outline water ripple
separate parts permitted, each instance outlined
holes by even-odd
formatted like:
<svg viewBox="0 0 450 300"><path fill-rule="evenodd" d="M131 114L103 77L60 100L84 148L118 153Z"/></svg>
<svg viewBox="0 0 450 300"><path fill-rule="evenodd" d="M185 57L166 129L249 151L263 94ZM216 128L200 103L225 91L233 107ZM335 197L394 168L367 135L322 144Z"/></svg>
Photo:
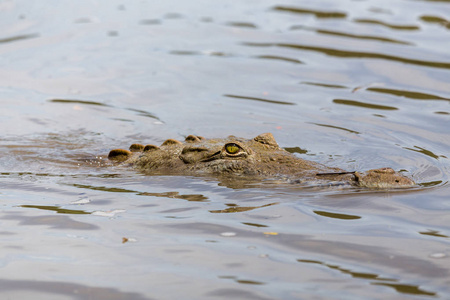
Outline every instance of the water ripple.
<svg viewBox="0 0 450 300"><path fill-rule="evenodd" d="M26 39L36 38L39 37L39 34L27 34L23 35L19 35L7 38L1 39L0 38L0 43L6 43L18 41Z"/></svg>
<svg viewBox="0 0 450 300"><path fill-rule="evenodd" d="M410 64L423 66L437 68L450 69L450 62L428 61L421 60L386 54L369 52L365 52L344 50L322 47L297 44L275 43L260 43L244 42L243 45L255 47L272 47L289 48L299 50L304 50L317 52L336 57L353 58L367 58L388 60Z"/></svg>
<svg viewBox="0 0 450 300"><path fill-rule="evenodd" d="M354 19L353 21L357 23L361 23L370 24L380 25L391 29L398 30L402 30L413 31L418 30L421 28L419 26L415 25L400 25L392 24L382 21L374 19Z"/></svg>
<svg viewBox="0 0 450 300"><path fill-rule="evenodd" d="M292 27L289 29L294 30L301 29L313 31L319 34L328 35L330 35L342 37L363 40L369 40L382 42L406 45L415 45L412 43L395 39L378 36L364 35L354 34L343 32L331 30L319 29L315 28L311 28L301 25L296 25Z"/></svg>
<svg viewBox="0 0 450 300"><path fill-rule="evenodd" d="M298 64L304 64L303 62L297 59L289 58L280 56L268 55L259 55L261 56L256 56L256 58L261 59L276 60L288 62Z"/></svg>
<svg viewBox="0 0 450 300"><path fill-rule="evenodd" d="M450 98L441 97L436 95L426 93L409 91L386 88L369 87L366 90L379 93L390 94L395 96L399 96L404 97L409 99L422 100L443 100L450 101Z"/></svg>
<svg viewBox="0 0 450 300"><path fill-rule="evenodd" d="M62 103L79 104L90 105L103 106L107 106L109 105L99 102L82 100L64 99L52 99L47 101L54 103Z"/></svg>
<svg viewBox="0 0 450 300"><path fill-rule="evenodd" d="M317 18L346 18L347 16L346 12L332 11L315 10L309 9L292 7L282 6L276 6L271 9L275 11L287 12L297 14L306 14L313 15Z"/></svg>
<svg viewBox="0 0 450 300"><path fill-rule="evenodd" d="M335 99L334 98L333 103L347 105L351 106L360 107L371 109L386 110L398 110L398 108L391 106L381 105L368 103L359 101L343 99Z"/></svg>
<svg viewBox="0 0 450 300"><path fill-rule="evenodd" d="M325 263L321 261L313 260L301 259L296 260L301 263L316 264L322 265L331 269L339 271L344 274L347 274L354 278L369 280L374 280L369 284L376 285L382 285L394 288L398 293L405 294L413 295L430 296L435 296L438 294L436 292L422 289L421 287L416 285L396 283L399 281L393 278L386 278L374 273L356 272L350 269L341 267L342 266L331 264ZM394 283L387 283L392 282Z"/></svg>
<svg viewBox="0 0 450 300"><path fill-rule="evenodd" d="M242 96L237 95L225 94L224 96L226 97L240 99L257 101L270 103L274 104L289 105L296 105L295 103L291 102L282 101L276 100L267 99L254 97Z"/></svg>
<svg viewBox="0 0 450 300"><path fill-rule="evenodd" d="M424 15L420 17L421 20L427 23L437 24L445 27L448 29L450 29L450 21L446 19L436 16L428 15Z"/></svg>

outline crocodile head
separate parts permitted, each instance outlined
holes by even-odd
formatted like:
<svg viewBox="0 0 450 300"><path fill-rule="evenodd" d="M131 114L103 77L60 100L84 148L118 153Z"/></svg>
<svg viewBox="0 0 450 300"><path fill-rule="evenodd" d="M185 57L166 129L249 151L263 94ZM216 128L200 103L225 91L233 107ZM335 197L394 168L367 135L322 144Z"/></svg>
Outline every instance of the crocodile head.
<svg viewBox="0 0 450 300"><path fill-rule="evenodd" d="M245 139L232 136L222 139L208 139L198 136L190 135L186 138L184 143L171 139L165 141L161 146L133 144L129 150L118 149L112 150L109 154L109 159L132 164L138 169L147 173L190 174L219 174L252 175L266 177L284 175L310 175L319 170L325 171L330 169L317 163L301 159L279 147L272 134L266 133L251 139Z"/></svg>
<svg viewBox="0 0 450 300"><path fill-rule="evenodd" d="M328 167L318 163L302 159L279 147L276 141L271 133L264 133L252 139L246 139L232 136L222 139L206 139L200 136L189 135L183 142L172 139L168 139L159 146L152 145L132 144L129 150L119 149L112 150L108 156L111 160L132 165L140 171L149 174L202 175L208 174L233 176L237 178L249 177L254 178L277 178L292 179L297 182L328 181L338 181L369 188L388 188L409 187L415 185L412 180L388 168L372 170L365 173L353 172L346 172L340 169Z"/></svg>

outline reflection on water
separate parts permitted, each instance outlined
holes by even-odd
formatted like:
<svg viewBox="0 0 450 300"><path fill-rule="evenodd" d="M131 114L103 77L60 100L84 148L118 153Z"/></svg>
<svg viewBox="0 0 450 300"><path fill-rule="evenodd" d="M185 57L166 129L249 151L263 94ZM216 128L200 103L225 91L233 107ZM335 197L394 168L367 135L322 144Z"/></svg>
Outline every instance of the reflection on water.
<svg viewBox="0 0 450 300"><path fill-rule="evenodd" d="M20 207L27 208L33 208L51 211L54 211L58 213L65 214L90 214L89 212L81 211L83 210L78 210L64 209L57 206L53 206L35 205L20 205Z"/></svg>
<svg viewBox="0 0 450 300"><path fill-rule="evenodd" d="M433 236L437 237L450 238L449 236L439 233L439 231L431 230L430 230L426 232L419 232L420 234Z"/></svg>
<svg viewBox="0 0 450 300"><path fill-rule="evenodd" d="M434 153L426 149L416 146L413 147L415 148L409 148L405 147L405 149L421 153L434 159L444 158L448 158L446 156L442 155L437 155Z"/></svg>
<svg viewBox="0 0 450 300"><path fill-rule="evenodd" d="M341 127L332 125L324 124L313 123L313 124L318 126L331 128L345 131L351 133L356 134L360 134L360 132L346 128ZM338 101L336 100L335 100L333 101Z"/></svg>
<svg viewBox="0 0 450 300"><path fill-rule="evenodd" d="M340 89L344 89L348 88L346 86L331 84L322 83L314 82L302 82L302 84L305 84L310 85L323 87L327 88Z"/></svg>
<svg viewBox="0 0 450 300"><path fill-rule="evenodd" d="M265 227L269 227L266 225L255 223L244 222L241 224L249 225L247 226L252 226L260 228Z"/></svg>
<svg viewBox="0 0 450 300"><path fill-rule="evenodd" d="M448 29L450 29L450 21L447 20L441 17L429 15L424 15L419 18L423 21L429 23L437 24L445 27Z"/></svg>
<svg viewBox="0 0 450 300"><path fill-rule="evenodd" d="M366 108L370 109L383 110L398 110L398 108L390 106L374 104L366 103L360 101L341 99L335 99L334 98L333 103L347 105L353 106Z"/></svg>
<svg viewBox="0 0 450 300"><path fill-rule="evenodd" d="M420 295L425 296L437 296L437 294L433 292L427 291L421 289L417 286L413 285L399 284L394 284L379 282L374 282L373 285L380 285L394 288L397 292L404 294Z"/></svg>
<svg viewBox="0 0 450 300"><path fill-rule="evenodd" d="M347 50L342 50L333 48L312 46L299 44L273 43L262 43L244 42L243 45L251 47L276 47L292 49L300 51L312 51L339 58L346 58L369 59L379 59L381 60L398 62L415 65L422 66L437 68L450 69L450 63L442 61L430 61L410 58L387 54L371 52L367 52Z"/></svg>
<svg viewBox="0 0 450 300"><path fill-rule="evenodd" d="M404 25L388 23L386 22L374 19L369 19L357 18L353 20L353 21L357 23L367 24L376 25L380 25L386 27L390 29L396 30L415 31L420 29L420 27L416 25Z"/></svg>
<svg viewBox="0 0 450 300"><path fill-rule="evenodd" d="M309 14L313 15L318 18L346 18L347 16L348 15L344 12L326 11L318 10L314 10L301 8L291 7L281 6L277 6L272 9L275 11L288 12L298 14Z"/></svg>
<svg viewBox="0 0 450 300"><path fill-rule="evenodd" d="M270 206L275 205L280 203L271 203L265 205L250 207L242 207L235 204L227 204L227 205L232 207L228 207L230 208L219 210L212 210L209 212L214 213L235 213L249 211L256 209Z"/></svg>
<svg viewBox="0 0 450 300"><path fill-rule="evenodd" d="M347 299L450 298L449 155L450 76L449 1L293 1L222 1L213 5L206 1L152 1L126 2L101 0L93 2L59 0L51 3L18 0L0 2L0 93L2 129L0 133L0 242L0 272L9 278L0 280L0 298L34 298L115 299L329 299L337 296ZM159 144L168 138L182 139L190 134L219 138L231 135L251 137L271 131L281 146L297 156L347 170L367 170L384 166L408 172L421 186L405 191L376 191L322 186L304 187L278 180L257 181L229 176L218 177L147 176L124 166L114 166L105 157L113 147L141 142Z"/></svg>
<svg viewBox="0 0 450 300"><path fill-rule="evenodd" d="M111 187L97 186L83 185L77 184L73 184L74 187L85 189L91 189L91 190L108 192L117 193L132 193L141 196L149 196L156 197L171 198L180 199L190 201L199 202L203 202L208 201L208 198L202 195L198 194L192 194L180 195L179 192L164 192L160 193L142 192L120 188Z"/></svg>
<svg viewBox="0 0 450 300"><path fill-rule="evenodd" d="M423 290L418 286L405 284L393 283L388 283L384 281L392 281L397 282L398 280L390 278L382 278L379 274L356 272L352 271L348 269L343 268L337 265L333 265L324 263L319 261L300 259L296 261L303 263L308 263L319 264L327 267L331 269L340 271L341 273L350 275L354 278L370 280L376 280L375 282L371 282L370 284L377 285L381 285L391 287L398 291L399 293L406 294L418 295L427 296L436 296L437 294L433 292Z"/></svg>
<svg viewBox="0 0 450 300"><path fill-rule="evenodd" d="M450 98L445 98L438 96L430 94L418 92L408 91L399 90L384 88L383 88L370 87L366 89L369 91L381 93L390 94L396 96L407 97L405 98L420 100L445 100L450 101Z"/></svg>
<svg viewBox="0 0 450 300"><path fill-rule="evenodd" d="M256 281L250 280L238 279L238 277L234 276L230 276L224 275L222 276L218 276L218 278L223 279L231 279L240 284L244 284L259 285L265 284L267 283Z"/></svg>
<svg viewBox="0 0 450 300"><path fill-rule="evenodd" d="M410 42L393 39L379 36L354 34L343 32L329 30L310 28L311 27L306 27L302 25L296 25L291 27L292 30L308 30L313 31L318 34L319 34L342 37L355 39L360 40L377 41L381 42L397 44L406 45L413 45Z"/></svg>
<svg viewBox="0 0 450 300"><path fill-rule="evenodd" d="M228 95L223 95L226 97L239 99L248 100L252 100L261 102L265 102L269 103L287 105L295 105L295 103L283 101L269 99L265 99L261 98L244 96L235 95L231 95L227 94Z"/></svg>
<svg viewBox="0 0 450 300"><path fill-rule="evenodd" d="M228 22L227 25L235 27L241 27L246 28L255 29L258 27L254 24L245 22Z"/></svg>
<svg viewBox="0 0 450 300"><path fill-rule="evenodd" d="M260 55L256 57L260 59L276 60L283 61L291 63L299 64L303 64L303 62L297 59L285 57L270 55ZM230 97L234 97L238 98L240 96L226 95L224 96ZM276 103L280 104L279 101ZM248 99L251 100L253 99ZM256 100L255 98L254 100Z"/></svg>
<svg viewBox="0 0 450 300"><path fill-rule="evenodd" d="M73 104L73 103L77 104L90 105L103 106L107 106L106 104L98 102L92 101L78 100L60 99L52 99L48 101L50 102L57 103L64 103Z"/></svg>
<svg viewBox="0 0 450 300"><path fill-rule="evenodd" d="M19 41L26 39L36 38L39 37L39 34L26 34L24 35L20 35L6 38L0 39L0 43L7 43Z"/></svg>
<svg viewBox="0 0 450 300"><path fill-rule="evenodd" d="M362 218L360 216L343 214L327 212L325 211L321 211L315 210L314 213L321 216L338 219L343 220L353 220Z"/></svg>

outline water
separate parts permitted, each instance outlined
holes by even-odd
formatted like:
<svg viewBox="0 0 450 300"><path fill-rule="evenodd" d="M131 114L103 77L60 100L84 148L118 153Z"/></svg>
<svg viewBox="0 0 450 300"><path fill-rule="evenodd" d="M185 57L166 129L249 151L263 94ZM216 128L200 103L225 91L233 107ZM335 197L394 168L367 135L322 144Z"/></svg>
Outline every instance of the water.
<svg viewBox="0 0 450 300"><path fill-rule="evenodd" d="M290 299L331 298L354 299L446 299L450 297L449 119L450 83L450 1L253 1L189 2L172 0L156 3L149 1L4 1L0 1L0 100L1 106L0 211L0 294L2 298L91 299ZM182 139L191 133L213 138L234 135L250 138L264 132L272 132L280 145L301 157L349 170L364 170L387 166L403 171L420 184L417 189L401 191L367 191L333 188L309 188L271 184L233 188L215 178L171 176L146 176L131 169L112 166L105 158L109 150L137 142L158 144L168 138Z"/></svg>

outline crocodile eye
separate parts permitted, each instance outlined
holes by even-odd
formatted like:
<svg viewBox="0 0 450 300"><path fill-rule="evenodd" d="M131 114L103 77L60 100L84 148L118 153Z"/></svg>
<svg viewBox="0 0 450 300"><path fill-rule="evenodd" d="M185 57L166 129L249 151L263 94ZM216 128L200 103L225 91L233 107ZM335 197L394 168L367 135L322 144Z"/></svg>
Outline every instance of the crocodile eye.
<svg viewBox="0 0 450 300"><path fill-rule="evenodd" d="M232 143L230 143L225 145L225 149L228 154L237 154L241 149L241 147L236 144Z"/></svg>

